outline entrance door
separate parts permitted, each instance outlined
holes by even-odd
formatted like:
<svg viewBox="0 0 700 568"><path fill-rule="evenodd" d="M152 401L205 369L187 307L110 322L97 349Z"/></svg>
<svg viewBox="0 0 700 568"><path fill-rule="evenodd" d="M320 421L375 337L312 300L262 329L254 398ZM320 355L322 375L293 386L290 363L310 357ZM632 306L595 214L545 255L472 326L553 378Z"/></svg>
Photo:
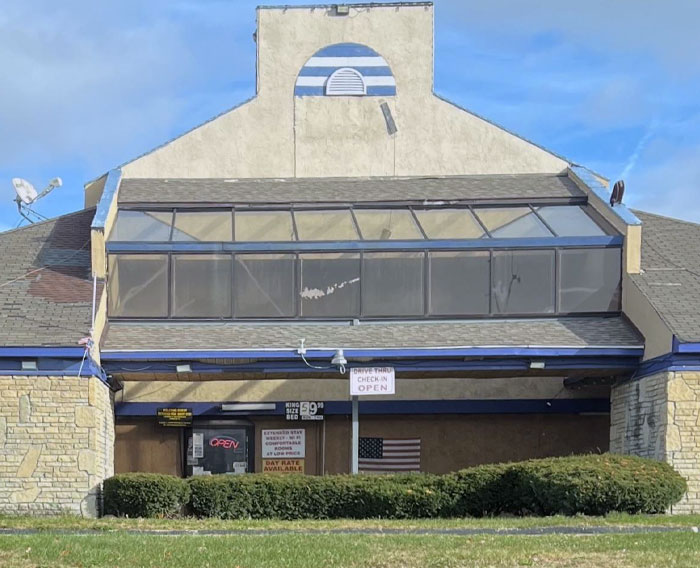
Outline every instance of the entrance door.
<svg viewBox="0 0 700 568"><path fill-rule="evenodd" d="M188 434L186 463L188 476L223 474L241 474L253 471L252 426L236 424L194 424Z"/></svg>

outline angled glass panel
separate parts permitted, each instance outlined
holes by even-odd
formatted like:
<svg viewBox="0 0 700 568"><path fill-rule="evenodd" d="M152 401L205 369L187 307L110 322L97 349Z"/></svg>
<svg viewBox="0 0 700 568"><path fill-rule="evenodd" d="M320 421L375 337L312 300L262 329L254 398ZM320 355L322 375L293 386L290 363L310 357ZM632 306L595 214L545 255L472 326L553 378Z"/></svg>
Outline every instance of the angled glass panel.
<svg viewBox="0 0 700 568"><path fill-rule="evenodd" d="M424 315L424 257L423 253L392 252L390 253L365 253L363 260L362 287L362 310L364 315L371 316L413 316Z"/></svg>
<svg viewBox="0 0 700 568"><path fill-rule="evenodd" d="M561 237L592 236L602 236L606 234L604 230L579 206L545 206L536 208L538 213L547 224Z"/></svg>
<svg viewBox="0 0 700 568"><path fill-rule="evenodd" d="M488 237L473 215L468 209L433 209L419 210L413 209L418 219L418 220L429 239L475 239Z"/></svg>
<svg viewBox="0 0 700 568"><path fill-rule="evenodd" d="M538 237L549 237L554 236L547 228L537 217L529 207L500 207L496 208L475 208L474 211L487 229L494 238L515 238Z"/></svg>
<svg viewBox="0 0 700 568"><path fill-rule="evenodd" d="M546 314L554 312L555 264L555 250L515 250L513 251L493 251L492 264L492 312L499 314Z"/></svg>
<svg viewBox="0 0 700 568"><path fill-rule="evenodd" d="M109 255L109 276L108 280L109 316L140 318L145 317L168 317L168 255Z"/></svg>
<svg viewBox="0 0 700 568"><path fill-rule="evenodd" d="M412 240L424 238L419 229L410 211L406 209L355 209L355 214L363 240Z"/></svg>
<svg viewBox="0 0 700 568"><path fill-rule="evenodd" d="M259 254L261 255L236 255L234 263L234 317L267 317L271 318L290 317L295 315L295 256L291 255Z"/></svg>
<svg viewBox="0 0 700 568"><path fill-rule="evenodd" d="M295 240L291 214L291 211L235 211L235 241L241 242L250 241L276 241L287 242Z"/></svg>
<svg viewBox="0 0 700 568"><path fill-rule="evenodd" d="M301 289L299 293L301 298L301 315L307 317L358 317L360 313L360 254L346 253L336 253L332 254L300 254L301 280Z"/></svg>
<svg viewBox="0 0 700 568"><path fill-rule="evenodd" d="M178 317L226 318L231 316L231 257L227 255L174 255L172 270L172 305L171 316Z"/></svg>
<svg viewBox="0 0 700 568"><path fill-rule="evenodd" d="M586 249L574 250L566 249L560 251L559 274L559 310L566 313L620 311L621 261L621 249Z"/></svg>
<svg viewBox="0 0 700 568"><path fill-rule="evenodd" d="M358 240L359 237L356 230L349 210L322 210L318 211L294 211L295 220L300 241L324 241L347 240Z"/></svg>
<svg viewBox="0 0 700 568"><path fill-rule="evenodd" d="M178 211L175 215L174 228L172 238L173 241L203 241L230 242L232 239L232 216L230 211L200 211L196 212L182 211Z"/></svg>
<svg viewBox="0 0 700 568"><path fill-rule="evenodd" d="M117 218L110 234L110 240L115 241L169 241L173 215L172 211L142 211L120 210L117 215Z"/></svg>
<svg viewBox="0 0 700 568"><path fill-rule="evenodd" d="M486 251L478 251L470 252L455 251L429 253L430 265L430 315L484 315L489 313L490 252Z"/></svg>

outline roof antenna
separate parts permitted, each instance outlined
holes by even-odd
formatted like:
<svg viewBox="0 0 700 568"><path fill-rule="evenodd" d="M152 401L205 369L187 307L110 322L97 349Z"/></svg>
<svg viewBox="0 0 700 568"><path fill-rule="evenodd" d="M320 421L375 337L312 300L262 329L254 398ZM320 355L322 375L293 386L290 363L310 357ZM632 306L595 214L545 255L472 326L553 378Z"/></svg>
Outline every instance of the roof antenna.
<svg viewBox="0 0 700 568"><path fill-rule="evenodd" d="M30 223L45 220L48 218L33 209L32 205L58 187L62 186L62 180L58 176L49 181L48 186L39 194L34 186L27 180L20 178L13 178L12 181L16 194L15 201L18 207L18 211L22 218Z"/></svg>
<svg viewBox="0 0 700 568"><path fill-rule="evenodd" d="M624 194L625 188L625 184L623 180L618 180L614 185L612 193L610 199L610 205L613 206L617 204L621 204Z"/></svg>

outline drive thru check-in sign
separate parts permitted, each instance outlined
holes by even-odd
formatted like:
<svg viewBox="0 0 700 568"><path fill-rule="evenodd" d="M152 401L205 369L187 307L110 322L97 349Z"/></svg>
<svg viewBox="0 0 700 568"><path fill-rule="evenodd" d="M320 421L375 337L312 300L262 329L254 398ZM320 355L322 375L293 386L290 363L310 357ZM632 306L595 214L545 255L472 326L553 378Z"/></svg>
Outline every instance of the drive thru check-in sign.
<svg viewBox="0 0 700 568"><path fill-rule="evenodd" d="M388 395L395 394L395 375L394 368L390 367L368 367L364 368L350 368L350 393L352 396L375 395Z"/></svg>

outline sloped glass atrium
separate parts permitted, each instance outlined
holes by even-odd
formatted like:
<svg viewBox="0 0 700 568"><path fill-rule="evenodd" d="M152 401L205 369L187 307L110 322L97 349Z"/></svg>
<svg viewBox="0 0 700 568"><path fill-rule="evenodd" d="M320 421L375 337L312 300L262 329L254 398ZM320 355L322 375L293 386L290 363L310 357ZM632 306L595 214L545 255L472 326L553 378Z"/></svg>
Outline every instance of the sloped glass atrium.
<svg viewBox="0 0 700 568"><path fill-rule="evenodd" d="M338 206L250 206L203 209L120 209L107 246L109 257L109 315L113 318L146 319L400 319L533 316L616 312L620 311L621 237L585 205L567 204L534 205L530 204L469 206L451 204L439 207L346 205Z"/></svg>

